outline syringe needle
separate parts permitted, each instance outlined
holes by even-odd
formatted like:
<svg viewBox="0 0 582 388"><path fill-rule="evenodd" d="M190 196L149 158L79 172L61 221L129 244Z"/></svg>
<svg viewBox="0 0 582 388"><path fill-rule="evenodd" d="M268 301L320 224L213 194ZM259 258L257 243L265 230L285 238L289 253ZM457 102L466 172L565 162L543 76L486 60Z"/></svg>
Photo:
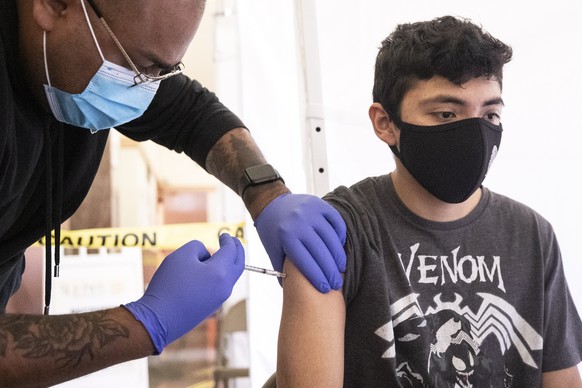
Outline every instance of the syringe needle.
<svg viewBox="0 0 582 388"><path fill-rule="evenodd" d="M273 276L284 278L286 277L286 274L278 271L263 268L247 265L245 265L245 270L251 271Z"/></svg>

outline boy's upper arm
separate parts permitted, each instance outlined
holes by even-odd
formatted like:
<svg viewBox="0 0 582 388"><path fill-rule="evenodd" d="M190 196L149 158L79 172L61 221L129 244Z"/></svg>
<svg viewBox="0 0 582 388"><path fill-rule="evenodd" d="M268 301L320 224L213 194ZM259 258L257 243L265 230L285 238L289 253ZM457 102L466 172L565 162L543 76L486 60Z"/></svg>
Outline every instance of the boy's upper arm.
<svg viewBox="0 0 582 388"><path fill-rule="evenodd" d="M345 305L341 291L331 291L326 294L321 294L310 284L290 261L286 259L284 269L287 276L283 281L283 305L278 344L277 373L277 387L316 387L321 386L330 387L343 386Z"/></svg>
<svg viewBox="0 0 582 388"><path fill-rule="evenodd" d="M556 371L543 373L542 382L542 388L557 388L561 387L582 388L582 383L577 365L572 367Z"/></svg>

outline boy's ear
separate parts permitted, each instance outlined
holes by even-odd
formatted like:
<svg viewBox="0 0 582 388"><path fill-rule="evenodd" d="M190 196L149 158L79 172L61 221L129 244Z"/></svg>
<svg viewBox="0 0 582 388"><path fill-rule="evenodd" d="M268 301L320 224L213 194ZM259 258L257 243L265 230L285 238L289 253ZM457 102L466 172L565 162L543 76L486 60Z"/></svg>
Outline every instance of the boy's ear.
<svg viewBox="0 0 582 388"><path fill-rule="evenodd" d="M33 0L33 6L32 11L34 20L43 31L51 31L54 27L56 21L67 12L70 0Z"/></svg>
<svg viewBox="0 0 582 388"><path fill-rule="evenodd" d="M391 146L397 145L397 137L398 129L388 113L384 109L381 104L375 102L370 106L369 111L369 116L377 136L379 138L384 142Z"/></svg>

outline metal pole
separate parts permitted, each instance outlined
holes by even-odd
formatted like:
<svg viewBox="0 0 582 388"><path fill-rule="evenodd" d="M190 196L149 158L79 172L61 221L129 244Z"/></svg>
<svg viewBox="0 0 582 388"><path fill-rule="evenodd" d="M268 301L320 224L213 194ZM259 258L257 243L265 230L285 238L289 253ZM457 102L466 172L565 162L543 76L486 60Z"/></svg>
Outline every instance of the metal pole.
<svg viewBox="0 0 582 388"><path fill-rule="evenodd" d="M296 6L297 33L300 67L301 73L298 78L303 80L303 89L304 103L299 105L303 107L305 127L304 132L304 145L306 161L307 190L320 197L329 191L329 178L327 154L325 119L320 68L319 43L317 24L316 2L312 0L296 0Z"/></svg>

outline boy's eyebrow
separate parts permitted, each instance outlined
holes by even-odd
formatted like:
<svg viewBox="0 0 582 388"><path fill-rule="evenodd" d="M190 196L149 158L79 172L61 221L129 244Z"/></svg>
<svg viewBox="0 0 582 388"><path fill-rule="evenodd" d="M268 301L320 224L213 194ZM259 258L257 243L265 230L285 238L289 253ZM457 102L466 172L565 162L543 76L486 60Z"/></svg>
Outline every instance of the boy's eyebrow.
<svg viewBox="0 0 582 388"><path fill-rule="evenodd" d="M502 98L500 97L496 98L495 98L485 101L486 102L482 105L485 106L496 105L500 105L505 106Z"/></svg>
<svg viewBox="0 0 582 388"><path fill-rule="evenodd" d="M458 98L450 95L439 95L422 100L420 103L421 106L428 105L434 103L448 103L457 105L461 105L461 106L466 104L464 100ZM498 97L487 100L483 103L483 106L500 105L504 106L504 103L501 97Z"/></svg>

